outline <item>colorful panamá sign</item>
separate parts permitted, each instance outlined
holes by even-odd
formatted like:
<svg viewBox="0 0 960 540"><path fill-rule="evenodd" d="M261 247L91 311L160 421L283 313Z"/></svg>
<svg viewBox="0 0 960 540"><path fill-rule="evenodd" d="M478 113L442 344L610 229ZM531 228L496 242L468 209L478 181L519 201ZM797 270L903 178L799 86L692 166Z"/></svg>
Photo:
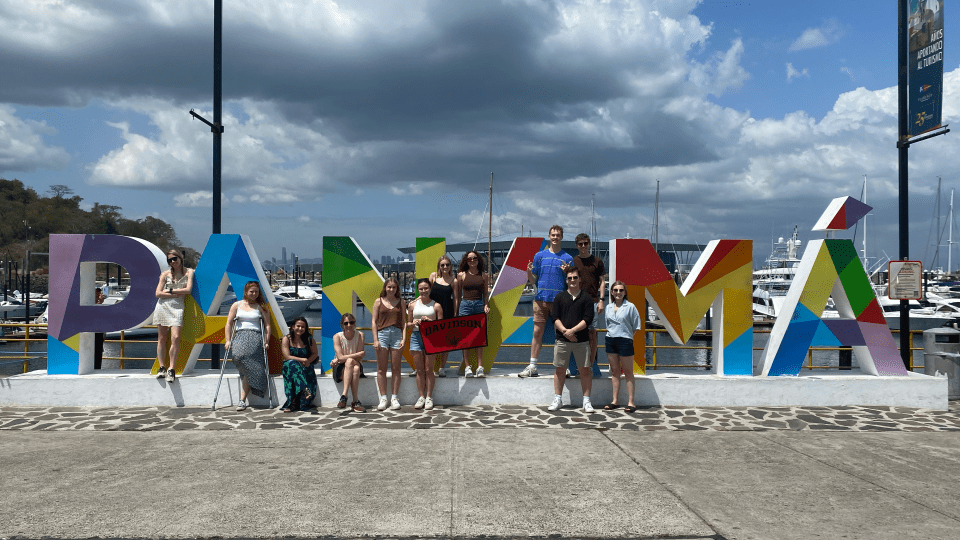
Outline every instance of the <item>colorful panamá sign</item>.
<svg viewBox="0 0 960 540"><path fill-rule="evenodd" d="M103 235L51 235L50 320L48 338L48 374L85 374L93 371L93 333L123 330L149 323L156 301L154 295L157 279L166 262L162 251L148 242L130 237ZM681 287L677 285L649 241L640 239L611 240L610 281L624 280L630 300L641 307L647 299L673 339L682 344L690 338L704 315L712 312L714 366L719 376L753 376L752 296L752 242L748 240L712 240ZM906 375L893 339L879 309L877 299L850 240L814 240L805 252L799 272L787 299L788 316L779 317L763 355L762 375L797 375L810 345L851 345L864 372L879 375ZM188 296L176 366L180 373L192 371L202 343L223 343L226 317L217 314L228 287L241 291L246 281L259 280L272 312L270 371L278 374L281 365L279 341L287 329L249 239L242 235L211 235L197 266L193 292ZM356 311L358 300L371 307L382 291L383 277L352 237L330 236L323 238L324 284L320 357L322 370L328 371L333 357L333 337L338 331L341 314ZM514 315L527 280L526 265L545 246L542 238L516 237L490 292L483 365L489 371L502 344L529 344L532 337L532 318ZM118 264L127 270L131 279L128 297L113 306L96 305L93 297L96 262ZM837 199L823 216L819 230L844 229L870 209L852 198ZM444 239L418 239L418 275L428 276L443 253ZM644 373L644 336L637 332L634 372ZM837 317L822 318L826 302L831 295L839 308Z"/></svg>

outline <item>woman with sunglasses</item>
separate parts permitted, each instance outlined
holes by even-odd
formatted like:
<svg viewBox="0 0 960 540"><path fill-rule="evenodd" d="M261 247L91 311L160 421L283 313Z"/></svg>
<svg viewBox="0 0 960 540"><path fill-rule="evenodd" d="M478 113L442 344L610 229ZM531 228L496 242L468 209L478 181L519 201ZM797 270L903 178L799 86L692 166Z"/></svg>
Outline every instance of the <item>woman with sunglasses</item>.
<svg viewBox="0 0 960 540"><path fill-rule="evenodd" d="M372 322L373 342L377 357L377 382L380 398L377 408L380 412L387 409L388 398L386 376L388 362L391 367L391 380L393 395L389 406L390 410L399 410L401 406L399 400L400 375L403 344L405 340L406 313L400 293L400 283L393 277L388 277L385 281L379 298L375 301L372 311Z"/></svg>
<svg viewBox="0 0 960 540"><path fill-rule="evenodd" d="M161 274L155 295L158 299L154 314L153 321L158 330L157 357L159 368L156 378L165 378L168 383L175 382L176 357L180 342L180 336L183 323L184 299L192 290L194 270L189 268L185 268L182 253L176 249L170 249L167 253L167 262L170 268Z"/></svg>
<svg viewBox="0 0 960 540"><path fill-rule="evenodd" d="M411 327L410 350L414 361L419 397L414 407L416 409L432 410L434 406L432 396L435 384L434 372L426 364L426 356L420 329L421 320L433 321L443 319L443 312L440 304L431 299L431 284L429 279L419 279L417 285L419 296L408 304L408 321L407 326Z"/></svg>
<svg viewBox="0 0 960 540"><path fill-rule="evenodd" d="M470 250L460 262L458 275L460 296L459 301L458 316L463 316L489 313L488 297L489 285L489 275L485 271L485 262L477 251ZM473 372L469 363L469 354L471 350L476 351L477 359L477 365L476 376L481 378L485 376L483 368L483 347L463 350L463 361L466 365L465 372L465 377L474 377Z"/></svg>
<svg viewBox="0 0 960 540"><path fill-rule="evenodd" d="M459 295L459 281L453 271L452 260L445 255L438 260L436 272L431 273L429 279L431 286L430 299L438 303L442 307L443 318L451 318L457 314ZM434 377L446 377L445 367L449 352L445 352L437 355L438 359L434 363Z"/></svg>
<svg viewBox="0 0 960 540"><path fill-rule="evenodd" d="M354 412L365 412L358 395L359 379L363 375L361 362L365 355L365 346L363 333L357 329L355 316L351 313L345 313L341 316L340 325L342 330L333 337L335 357L331 364L337 380L336 374L341 373L339 378L343 383L343 391L338 403L338 408L346 408L348 391L352 391L354 401L350 404Z"/></svg>
<svg viewBox="0 0 960 540"><path fill-rule="evenodd" d="M616 280L611 286L610 291L611 301L605 308L605 316L607 328L607 333L605 338L607 358L609 363L612 383L612 402L604 407L605 411L619 408L620 375L621 371L627 383L628 403L624 411L633 413L636 409L635 402L635 382L633 370L634 362L634 349L633 344L635 332L641 329L641 320L637 308L627 300L626 286L623 281Z"/></svg>
<svg viewBox="0 0 960 540"><path fill-rule="evenodd" d="M310 331L307 320L303 317L296 317L290 327L288 335L284 336L281 344L283 360L282 372L286 401L282 407L282 411L286 413L307 410L313 407L313 401L318 391L318 384L314 366L318 359L317 345Z"/></svg>

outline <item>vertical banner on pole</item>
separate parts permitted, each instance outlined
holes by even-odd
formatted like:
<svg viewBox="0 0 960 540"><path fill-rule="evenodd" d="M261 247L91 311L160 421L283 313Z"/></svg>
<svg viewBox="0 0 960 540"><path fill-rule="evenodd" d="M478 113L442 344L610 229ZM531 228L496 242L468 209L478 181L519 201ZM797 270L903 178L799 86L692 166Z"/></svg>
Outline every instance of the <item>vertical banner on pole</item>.
<svg viewBox="0 0 960 540"><path fill-rule="evenodd" d="M908 30L909 64L909 134L912 137L941 127L942 122L943 48L944 19L943 0L908 0L910 5Z"/></svg>

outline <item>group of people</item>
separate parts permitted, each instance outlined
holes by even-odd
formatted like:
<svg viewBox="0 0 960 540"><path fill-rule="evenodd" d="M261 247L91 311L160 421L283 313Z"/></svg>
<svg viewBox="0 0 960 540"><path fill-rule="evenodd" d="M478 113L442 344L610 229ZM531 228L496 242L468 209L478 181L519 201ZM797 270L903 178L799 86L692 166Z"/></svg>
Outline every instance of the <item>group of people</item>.
<svg viewBox="0 0 960 540"><path fill-rule="evenodd" d="M641 320L637 308L627 300L626 284L616 280L610 287L611 301L604 306L605 270L602 260L590 254L590 237L582 232L575 238L579 254L575 259L562 250L563 228L556 224L550 228L548 237L550 244L547 249L537 253L527 266L528 281L537 283L537 291L533 307L534 327L529 365L519 373L520 377L538 377L536 362L541 349L542 339L548 319L553 322L556 335L553 358L555 395L547 410L555 411L562 406L562 391L567 375L579 373L585 413L595 412L591 402L592 378L599 374L596 356L598 343L597 332L599 315L603 314L607 324L606 349L612 382L613 400L603 408L609 410L619 408L620 376L626 380L628 402L625 409L632 413L636 408L635 402L634 357L633 339L635 331L641 329Z"/></svg>
<svg viewBox="0 0 960 540"><path fill-rule="evenodd" d="M457 273L453 272L452 260L446 256L439 258L435 272L417 282L417 298L403 305L398 281L391 276L386 279L381 292L372 309L373 344L377 357L377 381L379 396L378 411L400 409L399 394L401 379L402 352L408 329L410 333L410 350L413 357L419 397L413 408L430 410L435 406L432 398L436 377L445 377L448 353L441 353L432 365L428 365L420 329L420 322L460 316L489 313L489 301L490 278L482 257L477 251L468 251L461 261ZM483 347L462 350L465 377L484 377L483 358ZM386 379L388 364L391 370L391 396L388 392ZM476 356L476 370L470 363L470 356ZM340 403L346 403L346 385Z"/></svg>
<svg viewBox="0 0 960 540"><path fill-rule="evenodd" d="M604 409L619 409L620 377L626 379L628 412L635 410L634 352L633 337L642 324L638 310L627 298L626 284L617 280L610 285L610 301L605 303L605 269L602 260L590 253L590 237L581 233L575 238L579 256L573 258L562 250L563 228L556 224L549 229L549 247L537 253L527 266L528 280L538 286L532 309L534 326L529 365L519 373L519 377L535 377L546 323L551 320L557 337L553 355L555 396L547 409L553 411L562 407L562 390L567 376L580 376L584 412L595 412L590 398L593 377L600 375L596 360L598 320L602 314L606 322L606 350L612 381L613 399ZM372 309L372 337L377 364L378 411L400 409L402 350L409 330L418 394L414 409L432 409L436 377L446 377L447 353L438 354L433 364L429 364L420 332L420 323L458 316L489 313L490 278L483 258L477 251L468 251L454 273L452 260L445 255L438 260L436 271L417 282L418 297L404 305L398 280L388 276ZM270 316L258 281L247 282L241 299L231 306L226 325L226 346L243 379L238 410L245 410L249 393L263 397L269 383L265 359L269 349ZM183 254L173 249L166 254L170 269L161 274L156 293L158 300L153 321L158 327L158 377L172 383L176 381L175 364L182 325L184 298L192 290L193 270L183 266ZM315 365L320 357L306 318L297 317L281 341L285 397L284 412L310 409L318 392ZM341 330L333 339L335 357L331 363L335 380L344 386L337 407L365 412L358 393L359 379L365 377L363 370L365 339L352 312L340 317ZM465 377L485 377L482 347L462 351ZM391 372L391 389L386 388L388 365ZM469 358L476 356L475 370Z"/></svg>

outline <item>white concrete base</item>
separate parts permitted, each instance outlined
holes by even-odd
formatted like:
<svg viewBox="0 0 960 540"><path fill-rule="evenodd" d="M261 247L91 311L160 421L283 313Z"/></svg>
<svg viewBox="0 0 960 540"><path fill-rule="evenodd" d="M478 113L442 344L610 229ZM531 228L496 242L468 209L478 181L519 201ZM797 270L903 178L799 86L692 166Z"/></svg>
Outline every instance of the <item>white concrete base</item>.
<svg viewBox="0 0 960 540"><path fill-rule="evenodd" d="M636 403L640 406L833 406L856 405L898 406L944 410L948 408L948 378L911 373L908 377L880 377L864 375L855 370L793 377L724 377L708 374L654 372L636 379ZM219 375L217 371L180 377L173 385L157 379L144 370L102 370L92 375L49 375L40 371L0 379L0 405L31 406L171 406L208 407L212 405ZM554 395L552 375L521 379L512 374L489 376L483 379L438 378L433 398L438 405L479 405L492 404L547 405ZM235 406L238 399L237 373L228 369L217 399L217 407ZM319 377L320 407L335 407L342 387L329 376ZM596 406L611 402L611 379L605 372L603 377L593 380L592 401ZM374 373L360 381L360 399L368 409L379 401ZM403 405L412 405L418 396L416 382L404 372L399 399ZM564 403L582 404L581 382L576 379L567 379L563 393ZM274 407L284 402L282 377L271 378L275 392ZM253 406L267 406L267 400L253 397ZM621 404L625 404L626 382L621 380Z"/></svg>

